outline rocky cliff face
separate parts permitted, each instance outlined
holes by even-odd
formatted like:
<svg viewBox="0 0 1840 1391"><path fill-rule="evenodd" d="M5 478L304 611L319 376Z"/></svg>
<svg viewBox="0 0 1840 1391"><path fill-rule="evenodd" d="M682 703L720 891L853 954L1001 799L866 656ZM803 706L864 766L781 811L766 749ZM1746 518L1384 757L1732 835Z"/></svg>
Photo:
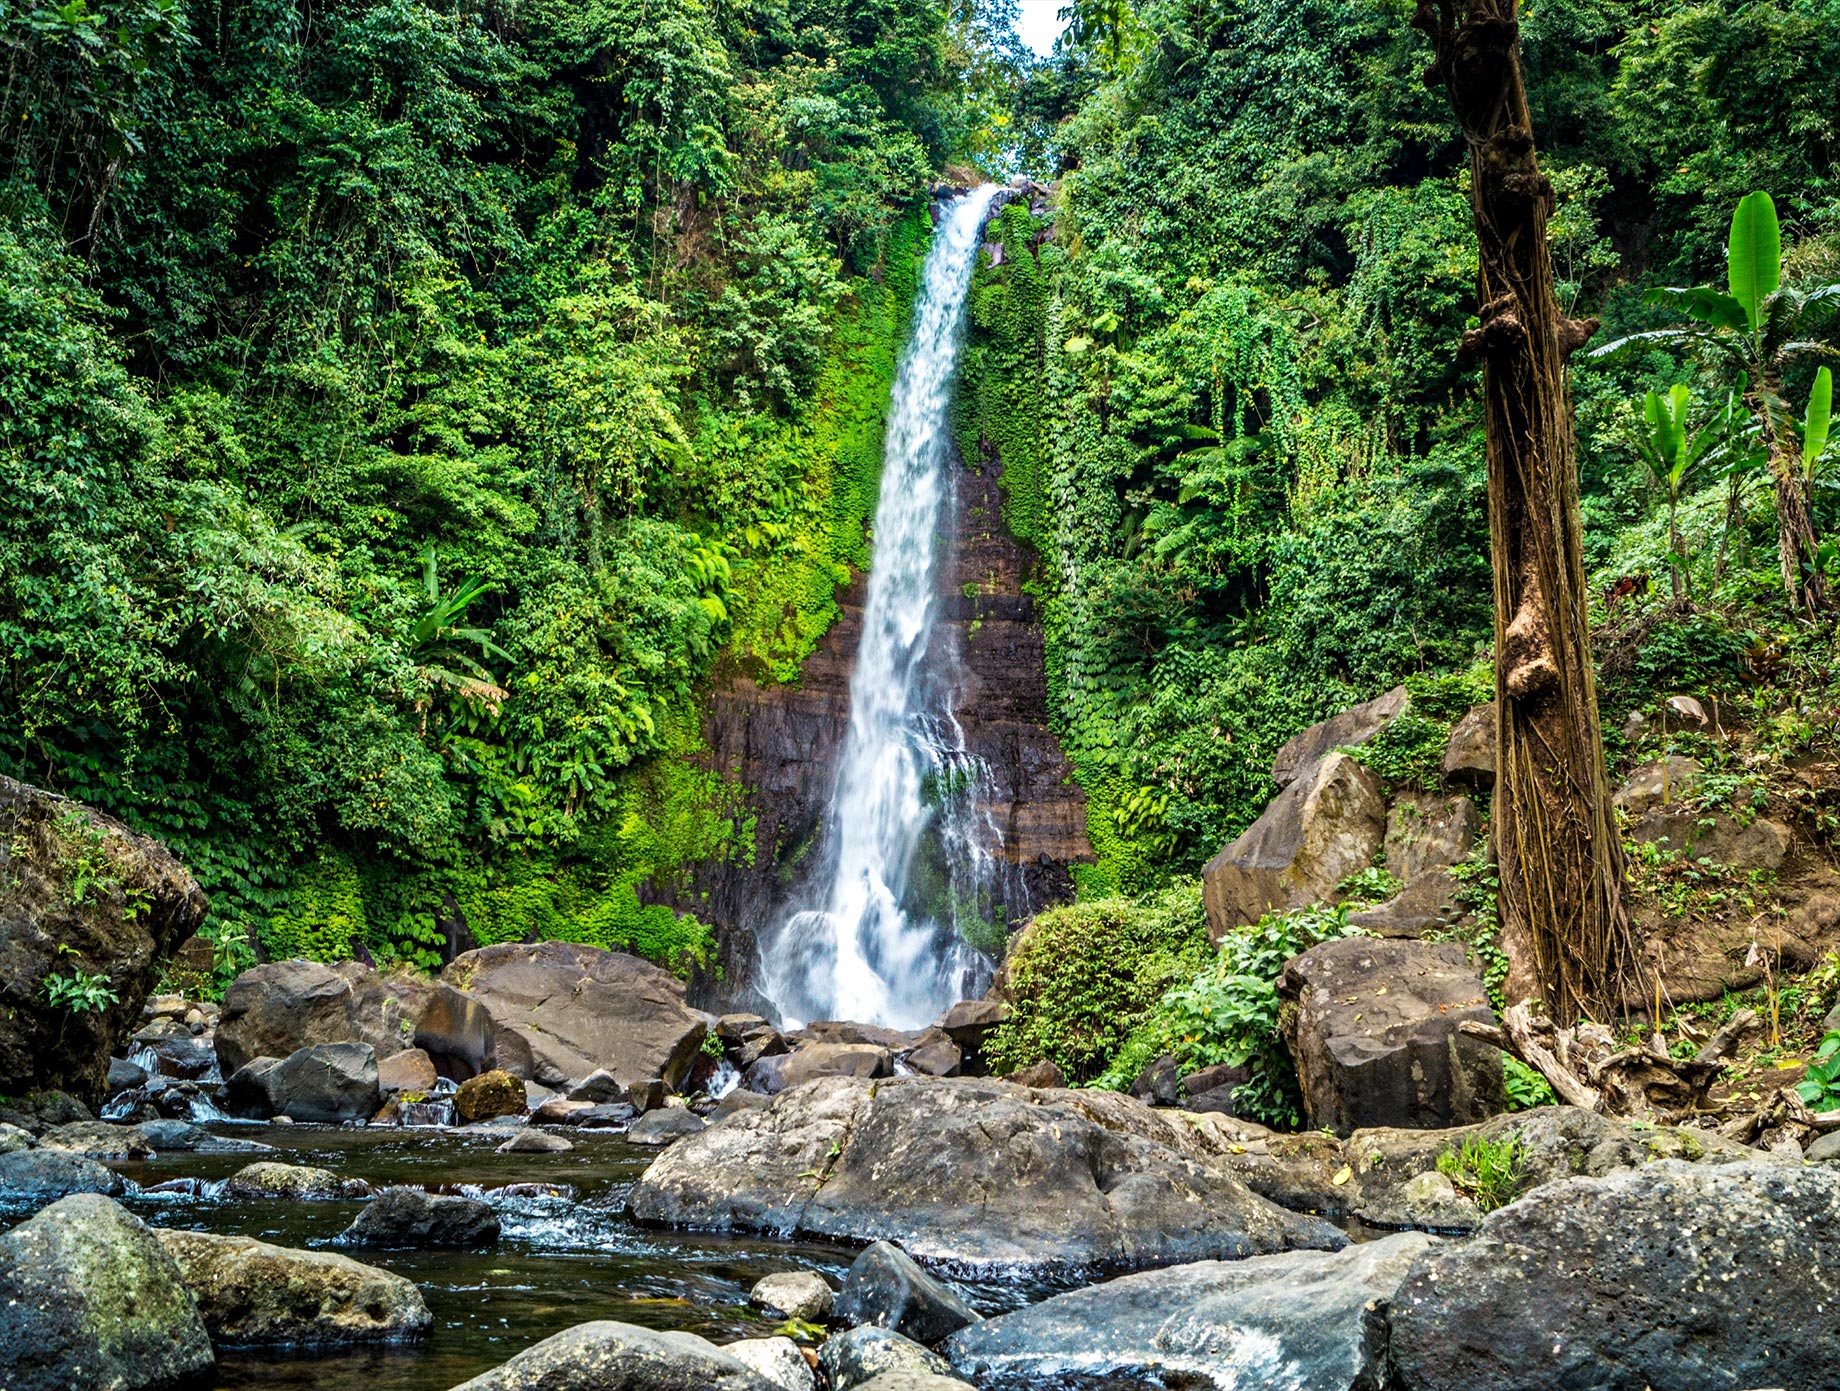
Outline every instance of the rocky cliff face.
<svg viewBox="0 0 1840 1391"><path fill-rule="evenodd" d="M1042 637L1032 599L1021 591L1033 558L1006 530L1001 517L998 464L956 468L953 522L941 568L942 609L929 664L952 689L952 706L969 752L986 770L973 791L973 818L995 829L985 840L992 857L989 896L993 917L1015 922L1039 908L1071 897L1070 865L1093 859L1084 824L1084 798L1048 725ZM718 930L720 972L693 984L692 997L704 1004L747 1003L757 955L754 933L779 923L822 859L824 822L834 788L837 761L848 728L850 671L861 631L864 581L859 577L842 596L842 615L804 665L797 685L763 686L737 671L718 677L704 725L710 766L741 785L754 823L753 862L707 863L690 868L677 883L652 885L647 897L696 914Z"/></svg>

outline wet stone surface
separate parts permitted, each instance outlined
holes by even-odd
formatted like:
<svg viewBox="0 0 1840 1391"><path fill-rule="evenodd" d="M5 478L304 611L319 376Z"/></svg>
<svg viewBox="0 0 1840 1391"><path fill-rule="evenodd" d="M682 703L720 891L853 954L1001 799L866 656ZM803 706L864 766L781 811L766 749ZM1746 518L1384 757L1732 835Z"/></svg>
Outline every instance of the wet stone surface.
<svg viewBox="0 0 1840 1391"><path fill-rule="evenodd" d="M502 1224L498 1243L486 1251L364 1251L362 1259L416 1282L434 1319L428 1339L420 1345L306 1353L220 1349L216 1378L196 1391L260 1388L266 1391L446 1391L551 1335L589 1320L614 1319L657 1329L690 1331L720 1343L770 1334L781 1317L749 1306L748 1292L762 1277L778 1272L817 1270L839 1285L856 1252L845 1246L641 1228L624 1217L627 1189L658 1152L630 1145L616 1133L570 1130L574 1149L559 1153L497 1153L505 1133L239 1124L211 1129L276 1147L260 1159L319 1167L381 1187L398 1183L478 1197L492 1205ZM251 1161L249 1153L161 1152L153 1160L108 1165L140 1189L121 1200L149 1225L248 1236L282 1246L325 1251L364 1206L358 1201L302 1202L227 1198L217 1192L222 1182ZM957 1286L984 1313L1000 1312L1054 1291L994 1284ZM15 1225L26 1212L0 1208L0 1228Z"/></svg>

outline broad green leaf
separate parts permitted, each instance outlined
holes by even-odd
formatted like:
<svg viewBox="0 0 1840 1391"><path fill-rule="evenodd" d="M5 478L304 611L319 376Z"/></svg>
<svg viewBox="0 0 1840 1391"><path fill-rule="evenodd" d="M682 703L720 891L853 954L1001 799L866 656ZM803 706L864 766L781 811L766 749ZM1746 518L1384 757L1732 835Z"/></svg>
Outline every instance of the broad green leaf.
<svg viewBox="0 0 1840 1391"><path fill-rule="evenodd" d="M1740 332L1750 328L1751 322L1744 305L1731 296L1705 286L1687 288L1659 287L1650 290L1645 297L1648 303L1668 305L1701 323Z"/></svg>
<svg viewBox="0 0 1840 1391"><path fill-rule="evenodd" d="M1805 419L1803 452L1805 468L1811 469L1825 448L1830 433L1833 382L1831 369L1823 365L1816 374Z"/></svg>
<svg viewBox="0 0 1840 1391"><path fill-rule="evenodd" d="M1741 199L1733 215L1728 244L1728 277L1732 297L1744 308L1750 330L1755 333L1761 325L1762 302L1780 286L1781 245L1779 224L1773 201L1765 191L1755 191Z"/></svg>

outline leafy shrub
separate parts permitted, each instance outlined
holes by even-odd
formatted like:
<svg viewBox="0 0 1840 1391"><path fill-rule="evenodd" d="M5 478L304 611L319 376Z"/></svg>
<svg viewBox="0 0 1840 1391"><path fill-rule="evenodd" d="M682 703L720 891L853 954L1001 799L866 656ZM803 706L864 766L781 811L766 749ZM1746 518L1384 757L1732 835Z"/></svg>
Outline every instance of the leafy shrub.
<svg viewBox="0 0 1840 1391"><path fill-rule="evenodd" d="M47 975L42 984L43 991L50 1004L74 1014L89 1012L99 1012L117 1003L119 998L103 973L88 973L74 968L69 976Z"/></svg>
<svg viewBox="0 0 1840 1391"><path fill-rule="evenodd" d="M1525 1110L1540 1106L1557 1104L1557 1096L1544 1076L1518 1058L1504 1052L1502 1057L1506 1095L1509 1111Z"/></svg>
<svg viewBox="0 0 1840 1391"><path fill-rule="evenodd" d="M1215 955L1192 978L1166 992L1135 1028L1094 1085L1116 1090L1126 1088L1146 1064L1167 1052L1184 1072L1218 1064L1250 1066L1251 1077L1234 1092L1235 1109L1241 1114L1275 1126L1295 1127L1300 1121L1300 1101L1294 1068L1279 1035L1279 1003L1275 983L1286 962L1321 941L1362 933L1348 924L1346 906L1321 906L1267 914L1256 924L1228 932Z"/></svg>
<svg viewBox="0 0 1840 1391"><path fill-rule="evenodd" d="M1437 1170L1451 1179L1454 1185L1471 1197L1483 1212L1491 1211L1510 1202L1518 1195L1523 1177L1524 1158L1519 1141L1512 1137L1498 1141L1481 1136L1470 1136L1459 1146L1448 1146L1438 1157Z"/></svg>
<svg viewBox="0 0 1840 1391"><path fill-rule="evenodd" d="M1812 1110L1825 1111L1840 1107L1840 1032L1830 1032L1823 1038L1797 1091L1803 1102Z"/></svg>
<svg viewBox="0 0 1840 1391"><path fill-rule="evenodd" d="M1207 924L1198 880L1183 878L1164 891L1140 900L1113 897L1052 909L1037 916L1016 938L1005 966L1012 1016L993 1033L986 1051L995 1072L1014 1070L1045 1058L1055 1063L1070 1083L1085 1083L1103 1069L1144 1015L1173 983L1190 977L1208 954Z"/></svg>

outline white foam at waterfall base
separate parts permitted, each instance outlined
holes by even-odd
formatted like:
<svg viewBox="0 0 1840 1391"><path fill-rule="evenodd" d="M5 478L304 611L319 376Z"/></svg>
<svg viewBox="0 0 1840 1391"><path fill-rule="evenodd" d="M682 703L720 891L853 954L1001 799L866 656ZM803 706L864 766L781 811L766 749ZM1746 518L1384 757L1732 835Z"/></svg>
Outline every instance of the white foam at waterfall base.
<svg viewBox="0 0 1840 1391"><path fill-rule="evenodd" d="M814 905L791 915L764 949L762 987L788 1024L834 1017L909 1029L924 1025L975 987L989 962L938 922L912 919L900 906L908 870L931 815L924 795L927 776L944 771L964 743L955 721L925 711L925 661L938 608L936 561L949 485L950 410L969 282L995 186L984 186L946 206L924 264L911 335L893 385L861 640L852 674L850 725L827 823L829 879Z"/></svg>

